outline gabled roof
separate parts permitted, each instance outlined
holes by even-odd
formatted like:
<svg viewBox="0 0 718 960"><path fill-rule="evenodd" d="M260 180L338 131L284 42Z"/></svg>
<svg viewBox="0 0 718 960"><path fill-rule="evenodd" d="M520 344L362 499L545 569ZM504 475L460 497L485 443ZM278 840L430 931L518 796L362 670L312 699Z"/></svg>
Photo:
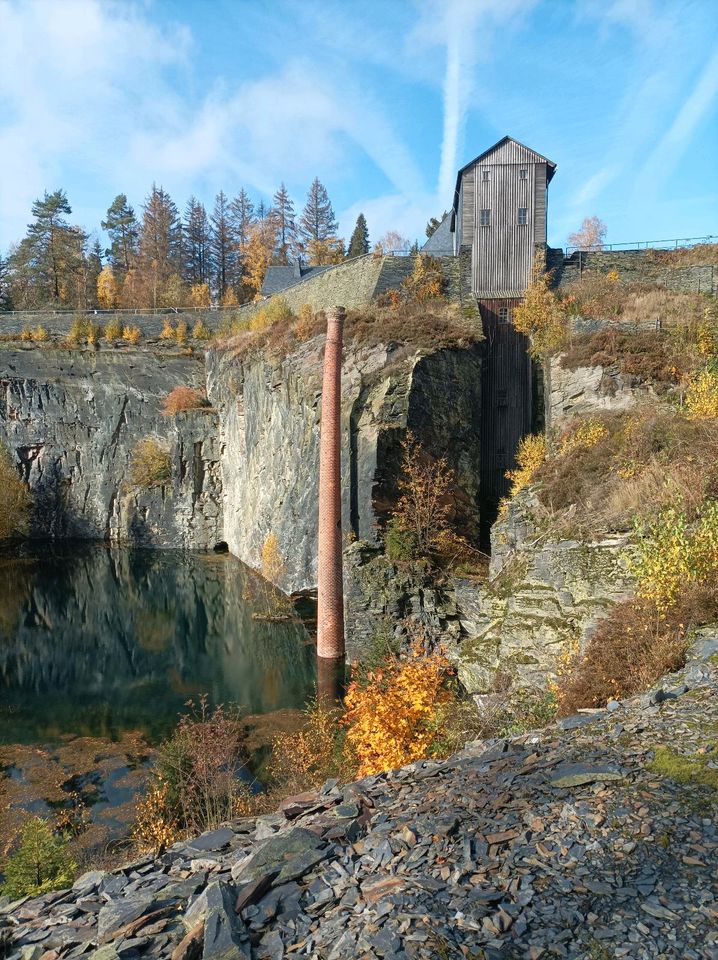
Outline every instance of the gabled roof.
<svg viewBox="0 0 718 960"><path fill-rule="evenodd" d="M547 164L547 184L551 181L556 169L556 164L524 144L507 135L458 170L453 204L452 231L454 227L453 221L458 207L458 202L461 180L461 178L464 172L496 151L507 143L511 142L521 147L533 156L538 163L543 162Z"/></svg>
<svg viewBox="0 0 718 960"><path fill-rule="evenodd" d="M451 220L451 216L448 212L442 219L440 223L432 235L427 240L422 249L423 252L439 256L453 254L453 239L450 232Z"/></svg>

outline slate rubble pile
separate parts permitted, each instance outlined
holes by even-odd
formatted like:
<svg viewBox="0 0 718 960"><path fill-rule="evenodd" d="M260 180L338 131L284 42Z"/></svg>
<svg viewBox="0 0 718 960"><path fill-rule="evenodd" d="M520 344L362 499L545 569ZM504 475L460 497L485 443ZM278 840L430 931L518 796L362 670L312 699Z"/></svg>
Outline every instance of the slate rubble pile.
<svg viewBox="0 0 718 960"><path fill-rule="evenodd" d="M109 873L92 871L79 878L72 889L0 907L0 955L19 960L171 958L175 960L262 960L380 958L384 960L544 958L718 960L718 809L715 790L694 782L680 783L651 771L650 763L658 746L700 758L718 739L718 640L710 639L683 673L669 678L653 692L515 739L473 744L446 762L424 762L342 787L328 781L321 790L288 799L275 814L235 822Z"/></svg>

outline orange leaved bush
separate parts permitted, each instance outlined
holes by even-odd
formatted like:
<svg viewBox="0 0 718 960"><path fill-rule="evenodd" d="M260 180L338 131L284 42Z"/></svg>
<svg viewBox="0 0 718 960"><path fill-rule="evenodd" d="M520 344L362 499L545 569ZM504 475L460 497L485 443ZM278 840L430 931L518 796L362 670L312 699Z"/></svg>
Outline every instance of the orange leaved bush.
<svg viewBox="0 0 718 960"><path fill-rule="evenodd" d="M452 670L449 661L440 653L426 655L416 646L406 658L388 659L381 668L369 673L365 683L351 683L345 698L345 715L341 723L347 728L346 747L357 760L357 775L361 777L396 768L427 756L438 734L442 707L453 696L445 683Z"/></svg>
<svg viewBox="0 0 718 960"><path fill-rule="evenodd" d="M201 391L187 387L177 387L170 392L163 402L161 413L166 416L170 416L177 413L193 409L209 408L209 402L206 397Z"/></svg>

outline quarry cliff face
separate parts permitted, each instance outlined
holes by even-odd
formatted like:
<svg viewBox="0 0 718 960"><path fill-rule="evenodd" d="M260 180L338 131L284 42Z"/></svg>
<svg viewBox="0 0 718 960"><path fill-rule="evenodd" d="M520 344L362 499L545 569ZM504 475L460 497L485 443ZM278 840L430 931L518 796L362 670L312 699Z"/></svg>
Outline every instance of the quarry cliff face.
<svg viewBox="0 0 718 960"><path fill-rule="evenodd" d="M203 388L204 366L201 358L155 354L149 351L109 351L14 348L0 352L0 438L18 464L33 496L31 537L63 539L100 539L143 546L210 549L223 539L216 420L215 413L201 410L165 417L159 412L163 398L179 384ZM131 456L136 443L150 437L171 455L171 481L161 486L139 489L131 481Z"/></svg>
<svg viewBox="0 0 718 960"><path fill-rule="evenodd" d="M306 589L316 585L317 497L323 337L315 337L286 359L242 358L227 352L210 352L207 359L208 394L219 415L221 472L223 484L224 536L232 553L250 565L261 569L262 548L270 535L276 537L285 568L277 576L279 586L288 592ZM376 543L379 524L395 494L402 453L400 444L408 428L435 455L446 455L457 476L461 499L467 504L468 522L478 523L479 466L480 354L477 348L422 351L395 345L367 347L349 345L345 350L342 374L342 416L343 528L348 542L355 538Z"/></svg>

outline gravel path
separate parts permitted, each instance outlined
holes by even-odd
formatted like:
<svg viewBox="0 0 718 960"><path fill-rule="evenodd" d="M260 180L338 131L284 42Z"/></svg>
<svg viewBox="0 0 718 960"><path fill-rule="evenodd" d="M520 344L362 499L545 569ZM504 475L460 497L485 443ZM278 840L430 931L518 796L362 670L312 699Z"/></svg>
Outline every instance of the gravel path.
<svg viewBox="0 0 718 960"><path fill-rule="evenodd" d="M274 815L236 822L111 873L95 872L82 876L70 890L15 904L0 903L0 955L25 960L50 960L88 956L103 960L166 957L174 960L313 957L340 960L468 957L477 960L560 958L718 960L718 792L709 782L718 782L718 641L713 634L695 644L690 665L651 693L513 740L472 745L446 762L418 764L340 788L329 781L320 792L292 798Z"/></svg>

